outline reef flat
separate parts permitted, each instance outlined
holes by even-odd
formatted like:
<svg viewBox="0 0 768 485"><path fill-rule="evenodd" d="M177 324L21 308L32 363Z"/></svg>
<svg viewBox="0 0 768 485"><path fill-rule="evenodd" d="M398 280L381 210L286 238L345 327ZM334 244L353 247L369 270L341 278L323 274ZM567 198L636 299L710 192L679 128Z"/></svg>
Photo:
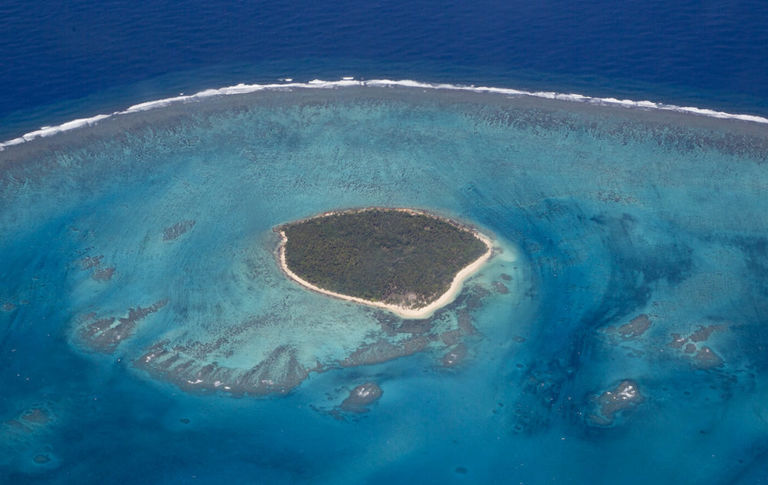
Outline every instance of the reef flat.
<svg viewBox="0 0 768 485"><path fill-rule="evenodd" d="M4 399L0 408L0 482L9 483L93 481L92 466L103 464L103 481L133 483L136 469L155 469L170 481L190 471L202 482L242 481L242 475L221 476L234 468L267 483L387 483L407 475L412 481L494 483L509 477L527 483L612 483L618 475L627 483L758 484L765 474L768 373L768 249L765 189L768 185L768 136L763 125L630 109L476 93L353 87L335 90L294 90L210 99L102 120L97 125L15 145L0 152L0 370ZM274 256L280 238L274 227L337 207L419 207L472 225L493 238L493 255L452 300L427 318L405 320L392 312L308 291L284 275Z"/></svg>
<svg viewBox="0 0 768 485"><path fill-rule="evenodd" d="M491 255L492 247L488 238L451 220L411 209L368 208L357 210L331 212L278 227L282 238L279 250L280 263L288 276L305 286L325 294L386 309L406 318L427 317L436 309L452 301L463 281L478 269Z"/></svg>

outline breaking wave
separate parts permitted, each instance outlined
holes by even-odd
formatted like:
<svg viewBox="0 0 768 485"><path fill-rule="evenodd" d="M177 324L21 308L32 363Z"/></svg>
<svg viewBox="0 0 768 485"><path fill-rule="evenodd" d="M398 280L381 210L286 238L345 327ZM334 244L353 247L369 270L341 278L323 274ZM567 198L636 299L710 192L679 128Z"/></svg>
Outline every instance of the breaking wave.
<svg viewBox="0 0 768 485"><path fill-rule="evenodd" d="M528 91L509 88L459 85L446 83L432 83L409 80L391 80L387 79L361 80L345 77L336 81L314 80L307 82L294 82L290 79L284 79L281 83L258 84L242 84L214 89L207 89L191 95L182 95L140 103L121 111L72 120L56 126L46 126L10 140L0 143L0 151L10 146L21 144L39 138L92 125L110 117L162 108L171 104L193 102L212 97L219 96L253 93L260 91L310 88L319 89L329 89L347 87L399 87L498 94L510 96L525 96L556 100L650 110L670 111L722 119L729 119L764 124L768 124L768 118L756 115L729 113L705 108L681 106L645 100L641 101L608 97L604 98L572 93L563 93L547 91Z"/></svg>

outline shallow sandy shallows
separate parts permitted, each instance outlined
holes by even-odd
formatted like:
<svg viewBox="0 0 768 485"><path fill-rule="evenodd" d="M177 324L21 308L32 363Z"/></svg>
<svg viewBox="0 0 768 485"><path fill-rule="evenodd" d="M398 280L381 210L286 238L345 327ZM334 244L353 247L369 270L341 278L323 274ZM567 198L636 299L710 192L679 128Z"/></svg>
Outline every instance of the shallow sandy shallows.
<svg viewBox="0 0 768 485"><path fill-rule="evenodd" d="M387 310L405 319L423 319L428 318L438 309L454 301L462 288L464 281L478 271L491 257L493 253L493 244L490 238L473 229L465 228L485 244L487 248L486 252L477 259L460 270L454 277L449 289L434 301L423 307L417 308L410 308L368 300L331 291L317 286L303 279L296 274L286 265L285 249L288 239L283 230L280 231L281 240L278 249L278 259L283 272L295 281L307 288L320 293L337 298ZM438 217L424 212L408 209L395 209L433 217ZM321 217L338 213L336 212L329 212L316 217Z"/></svg>

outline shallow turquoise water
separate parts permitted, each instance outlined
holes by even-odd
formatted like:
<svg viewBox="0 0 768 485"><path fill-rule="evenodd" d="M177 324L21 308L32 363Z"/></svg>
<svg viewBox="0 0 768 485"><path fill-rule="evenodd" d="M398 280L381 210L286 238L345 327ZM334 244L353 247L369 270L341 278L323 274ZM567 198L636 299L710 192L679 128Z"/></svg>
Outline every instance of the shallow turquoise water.
<svg viewBox="0 0 768 485"><path fill-rule="evenodd" d="M387 483L391 481L541 483L756 483L765 479L767 440L765 328L768 304L767 132L762 125L677 114L451 91L372 87L259 93L211 99L112 118L92 126L0 151L0 307L0 377L4 398L0 403L0 479L7 481L80 481L147 482L135 470L145 470L153 483L248 481L256 482ZM414 323L305 291L284 277L275 263L275 225L332 209L373 205L420 207L476 225L497 241L497 255L466 287L456 302L427 322ZM339 408L351 389L369 380L380 384L384 396L361 415ZM627 380L639 392L612 410L600 406ZM467 353L457 366L444 366L444 355L461 347ZM634 333L622 324L647 320L651 325Z"/></svg>

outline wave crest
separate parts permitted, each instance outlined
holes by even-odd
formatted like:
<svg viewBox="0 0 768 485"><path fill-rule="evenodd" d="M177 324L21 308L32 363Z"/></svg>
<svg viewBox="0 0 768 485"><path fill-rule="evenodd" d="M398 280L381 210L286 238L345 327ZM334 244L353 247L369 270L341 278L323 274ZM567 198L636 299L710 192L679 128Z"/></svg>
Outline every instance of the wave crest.
<svg viewBox="0 0 768 485"><path fill-rule="evenodd" d="M329 89L347 87L399 87L498 94L510 96L527 96L548 99L601 105L677 112L722 119L729 119L764 124L768 124L768 118L756 115L729 113L705 108L680 106L644 100L640 101L608 97L602 98L573 93L562 93L546 91L527 91L510 88L466 86L446 83L432 83L410 80L392 80L386 79L364 80L355 80L349 77L345 77L338 81L312 80L308 82L293 82L287 77L286 82L265 84L242 84L212 89L207 89L191 95L183 95L140 103L121 111L72 120L53 127L48 126L26 133L19 137L0 143L0 152L8 147L59 133L93 125L110 117L162 108L172 104L198 101L207 98L218 96L244 94L267 90L281 90L299 88Z"/></svg>

